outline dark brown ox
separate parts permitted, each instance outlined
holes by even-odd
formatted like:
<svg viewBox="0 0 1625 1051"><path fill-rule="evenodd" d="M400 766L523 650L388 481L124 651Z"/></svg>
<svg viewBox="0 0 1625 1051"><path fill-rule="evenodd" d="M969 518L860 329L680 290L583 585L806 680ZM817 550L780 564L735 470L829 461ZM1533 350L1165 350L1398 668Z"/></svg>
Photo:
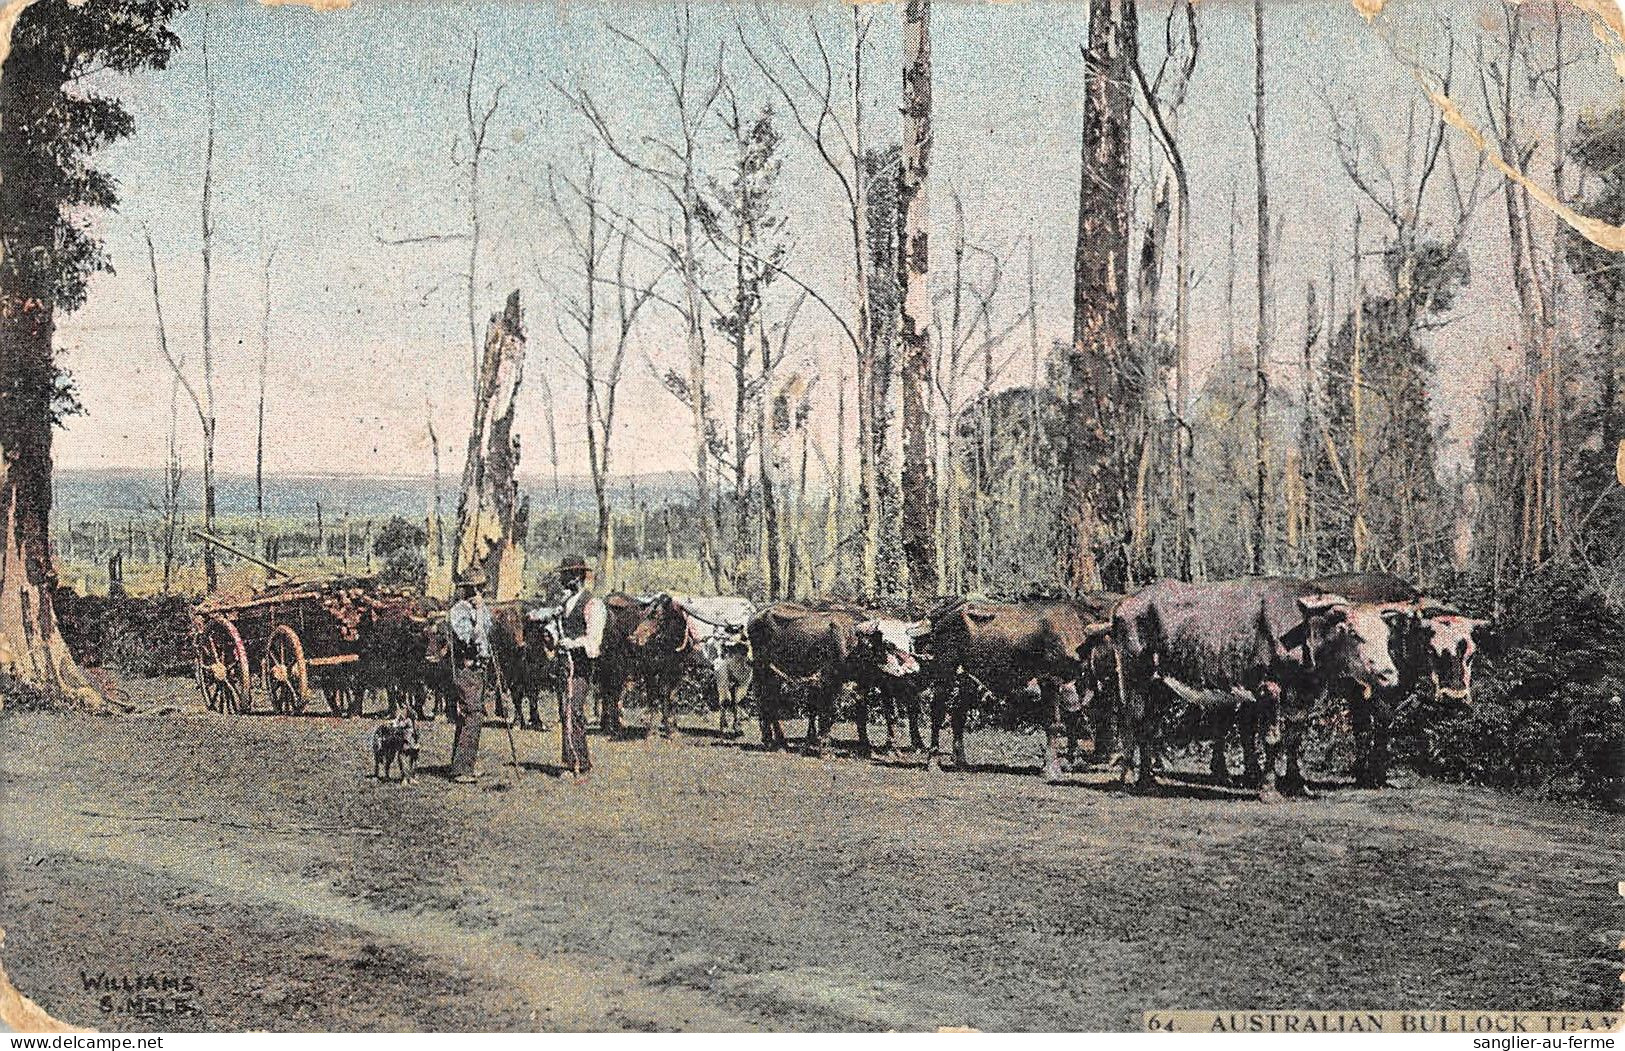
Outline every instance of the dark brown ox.
<svg viewBox="0 0 1625 1051"><path fill-rule="evenodd" d="M616 592L605 599L608 616L601 645L597 675L601 706L601 725L608 733L622 730L622 698L627 684L637 682L649 709L648 726L651 732L656 711L661 715L663 733L675 735L675 692L689 658L688 651L690 643L687 621L679 603L664 594L647 601Z"/></svg>
<svg viewBox="0 0 1625 1051"><path fill-rule="evenodd" d="M856 685L859 750L868 750L868 708L870 692L881 687L885 679L917 675L919 666L912 655L888 638L882 622L859 609L841 606L818 610L782 601L758 613L746 628L751 650L763 747L772 750L788 745L782 725L786 710L786 688L803 690L807 729L804 748L807 754L817 754L827 746L829 730L838 717L837 704L843 684L850 682Z"/></svg>
<svg viewBox="0 0 1625 1051"><path fill-rule="evenodd" d="M1097 592L1072 601L1051 600L1010 603L952 600L933 611L919 644L931 663L932 696L930 741L927 767L940 769L940 731L945 711L952 724L952 757L956 769L968 769L964 743L965 724L973 699L988 696L1007 706L1017 707L1036 681L1039 699L1036 720L1045 726L1047 738L1043 777L1057 781L1062 775L1060 738L1083 713L1085 703L1079 692L1079 678L1092 685L1096 678L1088 673L1092 640L1104 634L1109 614L1121 596ZM1095 690L1088 690L1091 704L1096 700Z"/></svg>
<svg viewBox="0 0 1625 1051"><path fill-rule="evenodd" d="M1390 732L1398 711L1430 689L1435 701L1464 705L1471 703L1471 681L1478 645L1476 634L1487 628L1490 622L1471 618L1427 598L1412 582L1388 573L1342 573L1315 578L1310 585L1343 594L1358 603L1405 605L1412 612L1393 635L1391 649L1400 680L1394 687L1371 689L1352 679L1332 684L1332 691L1347 703L1354 734L1356 783L1362 787L1381 787L1387 783Z"/></svg>
<svg viewBox="0 0 1625 1051"><path fill-rule="evenodd" d="M528 725L540 729L544 724L540 699L543 692L553 688L557 665L558 641L545 619L536 619L521 602L503 602L490 604L493 687L499 704L504 706L497 714L517 724L526 721L526 709L528 705Z"/></svg>
<svg viewBox="0 0 1625 1051"><path fill-rule="evenodd" d="M680 601L668 594L656 595L643 609L642 615L627 638L627 651L631 658L629 668L639 680L648 707L647 732L652 733L656 711L660 714L662 734L669 737L677 735L676 708L677 688L690 661L694 644L688 614Z"/></svg>
<svg viewBox="0 0 1625 1051"><path fill-rule="evenodd" d="M1260 798L1277 798L1278 766L1286 760L1279 789L1296 793L1305 789L1298 762L1303 730L1315 702L1333 682L1350 679L1381 689L1395 685L1399 677L1389 650L1390 624L1408 616L1403 608L1360 603L1291 578L1247 578L1239 580L1194 584L1171 580L1158 582L1121 601L1112 619L1112 640L1119 656L1127 777L1137 764L1137 788L1153 788L1157 729L1173 696L1201 705L1209 697L1233 705L1239 695L1252 699L1243 705L1253 726L1261 730L1266 757L1260 780ZM1244 742L1252 732L1243 718Z"/></svg>

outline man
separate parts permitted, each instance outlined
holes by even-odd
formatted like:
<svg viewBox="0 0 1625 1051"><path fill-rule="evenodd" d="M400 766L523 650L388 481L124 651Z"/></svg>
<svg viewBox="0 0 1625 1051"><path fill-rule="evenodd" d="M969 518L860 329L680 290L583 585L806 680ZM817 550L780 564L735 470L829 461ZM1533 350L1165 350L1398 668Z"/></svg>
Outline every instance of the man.
<svg viewBox="0 0 1625 1051"><path fill-rule="evenodd" d="M479 740L484 714L484 698L487 670L490 666L491 650L490 638L491 618L482 593L487 578L476 568L458 579L458 600L448 613L448 628L451 639L454 695L451 716L456 727L450 769L451 780L457 783L474 783Z"/></svg>
<svg viewBox="0 0 1625 1051"><path fill-rule="evenodd" d="M579 780L584 780L591 767L586 736L585 714L587 691L600 650L608 612L604 603L591 592L592 571L581 557L569 557L560 565L558 574L564 593L560 618L561 639L560 646L564 686L560 693L560 716L563 766Z"/></svg>

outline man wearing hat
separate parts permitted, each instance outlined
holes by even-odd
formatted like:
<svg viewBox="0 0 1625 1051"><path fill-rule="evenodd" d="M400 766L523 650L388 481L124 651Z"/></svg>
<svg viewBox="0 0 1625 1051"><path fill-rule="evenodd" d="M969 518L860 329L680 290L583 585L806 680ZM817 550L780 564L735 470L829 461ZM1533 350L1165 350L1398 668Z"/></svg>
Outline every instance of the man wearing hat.
<svg viewBox="0 0 1625 1051"><path fill-rule="evenodd" d="M456 693L450 715L456 727L450 769L450 778L457 783L473 783L483 718L486 677L491 657L490 631L491 618L482 593L487 577L476 567L460 576L457 582L458 600L450 609L447 622L451 641L453 669L452 678Z"/></svg>
<svg viewBox="0 0 1625 1051"><path fill-rule="evenodd" d="M591 766L586 736L585 714L587 691L599 653L607 618L607 607L591 592L592 570L581 557L569 557L559 566L558 575L565 594L560 617L562 669L565 681L560 698L560 716L563 766L579 778L585 777Z"/></svg>

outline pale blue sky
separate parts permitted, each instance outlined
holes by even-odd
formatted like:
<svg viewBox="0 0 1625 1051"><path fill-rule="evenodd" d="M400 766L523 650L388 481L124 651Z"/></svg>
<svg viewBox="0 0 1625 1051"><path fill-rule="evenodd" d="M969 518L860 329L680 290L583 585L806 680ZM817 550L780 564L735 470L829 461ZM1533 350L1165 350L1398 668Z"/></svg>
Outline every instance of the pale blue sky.
<svg viewBox="0 0 1625 1051"><path fill-rule="evenodd" d="M530 374L554 374L566 473L584 470L576 381L560 368L552 308L538 270L560 280L557 230L534 190L547 163L573 168L590 136L551 85L582 79L622 128L652 131L667 122L644 63L605 30L606 19L659 49L670 45L673 8L659 3L450 3L359 0L351 10L326 14L233 1L209 6L218 100L214 293L222 470L252 468L261 253L274 242L269 470L421 474L430 466L422 418L429 405L454 470L466 425L469 358L459 273L465 245L383 246L377 239L460 229L466 206L450 143L462 124L460 90L473 38L481 43L481 93L505 83L484 185L486 236L479 279L483 309L496 310L508 288L521 287L531 326ZM971 238L1006 252L1009 289L1025 297L1024 236L1035 241L1043 339L1069 331L1071 254L1075 222L1083 4L936 4L934 14L936 137L932 183L936 246L947 246L950 184L963 196ZM88 306L61 325L61 340L90 412L59 438L63 467L150 466L162 462L170 384L156 345L141 225L156 240L171 344L198 357L198 221L204 113L197 6L176 24L185 46L169 70L113 84L136 118L136 134L100 159L120 180L123 206L99 222L119 274L96 279ZM1418 95L1412 76L1346 1L1269 4L1271 192L1284 241L1279 273L1278 355L1296 359L1306 279L1324 280L1329 235L1347 252L1354 197L1329 141L1319 92L1360 98L1386 149ZM1204 47L1183 131L1194 184L1197 364L1211 364L1224 331L1221 301L1231 187L1240 198L1237 340L1251 344L1251 9L1223 0L1200 7ZM1455 324L1434 338L1443 392L1467 418L1475 385L1511 335L1503 214L1494 196L1482 208L1473 242L1474 283ZM785 200L798 250L791 267L838 306L850 302L849 263L834 185L786 119ZM689 461L683 417L640 360L628 366L618 459L621 470L679 469ZM880 7L869 60L871 143L897 136L897 10ZM721 44L744 97L766 97L733 35L734 16L759 40L754 7L700 4L694 8L708 64ZM1395 0L1387 35L1421 42L1419 57L1432 62L1438 12L1448 10L1468 53L1478 7ZM829 397L848 356L835 329L809 305L793 342ZM766 8L775 25L800 37L812 11L837 47L848 47L850 14L827 3ZM682 347L670 318L652 307L638 349L658 364L675 363ZM528 474L543 471L546 443L537 382L521 404ZM1618 85L1594 59L1576 101L1617 105ZM603 158L629 208L645 208L654 198ZM1161 11L1141 11L1148 55L1160 49ZM1590 53L1591 35L1578 25L1569 38Z"/></svg>

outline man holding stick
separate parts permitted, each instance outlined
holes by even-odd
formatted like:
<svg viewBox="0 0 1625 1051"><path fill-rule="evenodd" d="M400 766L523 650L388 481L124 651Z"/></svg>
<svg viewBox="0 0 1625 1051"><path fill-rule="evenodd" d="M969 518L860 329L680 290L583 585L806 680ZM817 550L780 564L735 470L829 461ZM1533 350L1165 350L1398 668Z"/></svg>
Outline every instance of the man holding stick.
<svg viewBox="0 0 1625 1051"><path fill-rule="evenodd" d="M477 780L475 771L480 734L485 711L484 700L487 672L491 662L491 616L481 593L487 579L477 568L460 577L457 583L459 599L448 612L447 627L451 646L452 678L455 694L450 715L456 727L449 776L456 783L473 783Z"/></svg>
<svg viewBox="0 0 1625 1051"><path fill-rule="evenodd" d="M565 594L560 615L560 662L564 685L560 692L560 724L562 747L562 765L571 772L578 782L584 781L591 767L587 741L585 720L587 691L600 650L607 618L607 607L591 592L592 570L581 557L565 558L557 573Z"/></svg>

